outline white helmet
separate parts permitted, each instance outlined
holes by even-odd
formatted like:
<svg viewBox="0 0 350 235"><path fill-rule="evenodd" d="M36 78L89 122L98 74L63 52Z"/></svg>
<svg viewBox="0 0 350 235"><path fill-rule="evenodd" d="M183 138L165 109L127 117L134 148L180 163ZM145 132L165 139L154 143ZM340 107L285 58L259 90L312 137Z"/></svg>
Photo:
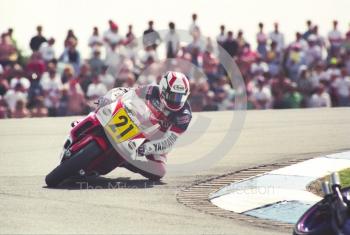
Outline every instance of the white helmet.
<svg viewBox="0 0 350 235"><path fill-rule="evenodd" d="M177 111L181 109L184 105L190 93L190 89L189 82L186 76L183 73L168 71L162 78L159 83L160 89L160 93L161 100L166 107L167 108L172 111Z"/></svg>

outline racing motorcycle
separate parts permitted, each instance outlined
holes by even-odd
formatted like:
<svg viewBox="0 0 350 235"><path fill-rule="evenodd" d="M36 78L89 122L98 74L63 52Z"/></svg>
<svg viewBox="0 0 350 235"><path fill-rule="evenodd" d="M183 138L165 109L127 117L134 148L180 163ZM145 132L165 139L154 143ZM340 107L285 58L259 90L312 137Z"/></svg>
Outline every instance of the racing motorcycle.
<svg viewBox="0 0 350 235"><path fill-rule="evenodd" d="M294 229L294 235L350 235L350 187L342 189L340 182L339 176L336 172L331 175L331 184L327 182L323 182L322 187L324 194L324 199L317 203L305 212L298 221Z"/></svg>
<svg viewBox="0 0 350 235"><path fill-rule="evenodd" d="M140 145L154 136L160 126L150 121L156 118L143 99L137 94L135 90L131 90L120 96L112 102L100 106L75 125L73 127L63 146L62 152L60 156L60 164L46 176L45 180L48 187L55 187L65 180L72 177L104 175L110 172L117 167L122 165L132 163L136 167L138 162L143 162L148 160L145 156L139 156L136 150Z"/></svg>

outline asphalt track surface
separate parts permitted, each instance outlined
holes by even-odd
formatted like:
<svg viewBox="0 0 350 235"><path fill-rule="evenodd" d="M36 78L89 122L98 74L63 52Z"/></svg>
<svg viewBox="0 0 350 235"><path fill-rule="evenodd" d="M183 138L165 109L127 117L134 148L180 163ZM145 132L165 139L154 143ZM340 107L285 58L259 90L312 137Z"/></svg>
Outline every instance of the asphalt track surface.
<svg viewBox="0 0 350 235"><path fill-rule="evenodd" d="M301 110L248 111L243 129L238 141L225 157L209 169L199 172L192 172L182 176L166 176L161 184L150 184L140 176L119 168L105 177L89 181L89 186L95 189L86 189L87 185L68 183L60 189L45 189L44 176L57 165L62 143L70 128L70 122L77 118L50 118L0 121L0 234L7 234L84 234L225 234L270 234L292 234L287 232L256 227L247 223L205 214L188 208L177 202L176 193L184 186L205 178L265 163L271 163L340 151L350 148L350 109L299 109ZM232 112L218 112L214 113L202 113L213 121L203 136L190 145L176 148L169 157L169 163L183 162L194 159L213 148L217 139L225 134L225 123L230 123Z"/></svg>

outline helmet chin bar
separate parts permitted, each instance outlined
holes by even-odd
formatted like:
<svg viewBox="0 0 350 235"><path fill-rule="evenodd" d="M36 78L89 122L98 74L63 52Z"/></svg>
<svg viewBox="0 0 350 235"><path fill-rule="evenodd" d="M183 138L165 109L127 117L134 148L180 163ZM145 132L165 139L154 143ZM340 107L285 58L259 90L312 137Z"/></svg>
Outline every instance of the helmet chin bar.
<svg viewBox="0 0 350 235"><path fill-rule="evenodd" d="M183 106L184 105L180 106L178 107L180 108L172 108L167 105L166 104L166 108L172 111L179 111Z"/></svg>

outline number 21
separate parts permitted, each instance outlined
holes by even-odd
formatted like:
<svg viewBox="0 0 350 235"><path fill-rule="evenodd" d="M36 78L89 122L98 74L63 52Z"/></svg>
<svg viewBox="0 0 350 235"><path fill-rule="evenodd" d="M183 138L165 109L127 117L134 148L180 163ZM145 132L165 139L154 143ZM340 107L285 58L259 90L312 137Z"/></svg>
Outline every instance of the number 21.
<svg viewBox="0 0 350 235"><path fill-rule="evenodd" d="M119 117L119 120L121 120L121 122L109 125L110 129L115 133L117 128L120 127L124 126L128 124L128 119L125 115ZM131 123L125 130L120 133L121 138L122 137L124 136L134 128L134 127Z"/></svg>

